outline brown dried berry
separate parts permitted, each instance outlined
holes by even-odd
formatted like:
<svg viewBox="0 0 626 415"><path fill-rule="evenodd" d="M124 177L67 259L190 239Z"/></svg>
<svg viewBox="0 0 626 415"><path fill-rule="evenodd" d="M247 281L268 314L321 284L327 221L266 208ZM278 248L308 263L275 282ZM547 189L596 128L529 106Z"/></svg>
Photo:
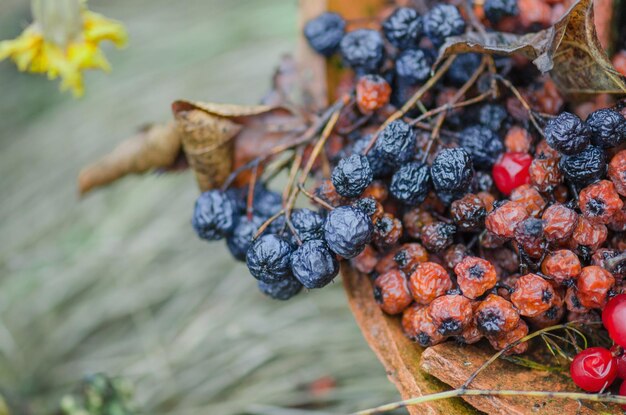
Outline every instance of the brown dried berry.
<svg viewBox="0 0 626 415"><path fill-rule="evenodd" d="M372 272L375 268L378 261L378 256L376 250L370 245L366 245L363 251L358 255L350 260L351 265L360 272L368 274Z"/></svg>
<svg viewBox="0 0 626 415"><path fill-rule="evenodd" d="M484 221L487 214L487 211L483 204L482 200L476 195L470 193L455 201L451 204L450 213L451 217L455 223L459 231L476 231L483 227Z"/></svg>
<svg viewBox="0 0 626 415"><path fill-rule="evenodd" d="M393 269L397 269L398 265L394 258L397 252L400 251L401 247L397 246L387 253L381 257L375 267L375 271L379 274L381 274Z"/></svg>
<svg viewBox="0 0 626 415"><path fill-rule="evenodd" d="M520 315L510 302L500 296L493 294L489 294L486 299L479 304L475 314L475 320L477 328L484 334L491 336L499 335L505 332L513 330L518 324L520 319Z"/></svg>
<svg viewBox="0 0 626 415"><path fill-rule="evenodd" d="M365 198L372 198L376 200L381 204L385 202L388 198L389 193L387 185L383 182L379 180L374 180L364 191L360 197Z"/></svg>
<svg viewBox="0 0 626 415"><path fill-rule="evenodd" d="M315 195L327 203L333 206L338 206L347 204L347 199L338 194L335 188L330 179L323 179L318 186L314 191Z"/></svg>
<svg viewBox="0 0 626 415"><path fill-rule="evenodd" d="M553 279L557 284L564 285L570 285L579 275L582 269L580 261L577 255L571 251L563 249L564 250L558 250L548 254L543 261L541 265L542 273Z"/></svg>
<svg viewBox="0 0 626 415"><path fill-rule="evenodd" d="M626 203L623 209L616 213L613 217L611 221L607 226L610 229L616 232L622 232L626 231Z"/></svg>
<svg viewBox="0 0 626 415"><path fill-rule="evenodd" d="M440 334L445 336L461 334L465 328L469 325L473 317L473 313L471 301L467 298L461 295L447 295L436 298L428 307L428 312L437 330Z"/></svg>
<svg viewBox="0 0 626 415"><path fill-rule="evenodd" d="M512 201L518 202L524 205L529 215L536 217L540 217L541 212L543 211L546 205L546 202L541 195L538 190L529 184L526 184L518 187L511 192L510 199Z"/></svg>
<svg viewBox="0 0 626 415"><path fill-rule="evenodd" d="M529 317L528 321L534 328L540 329L552 326L558 324L563 318L567 309L562 305L554 305L545 312L535 317Z"/></svg>
<svg viewBox="0 0 626 415"><path fill-rule="evenodd" d="M546 241L544 237L543 226L542 220L531 217L519 223L515 230L515 240L528 256L535 259L541 258L544 255L546 247Z"/></svg>
<svg viewBox="0 0 626 415"><path fill-rule="evenodd" d="M554 204L547 208L542 215L542 219L544 222L543 227L546 239L549 241L555 241L564 240L570 237L573 233L578 220L578 215L572 210L560 204Z"/></svg>
<svg viewBox="0 0 626 415"><path fill-rule="evenodd" d="M517 326L510 331L506 332L499 336L491 336L487 337L493 348L497 350L503 350L528 335L528 326L521 318ZM526 352L528 348L528 343L525 342L515 345L504 354L522 354Z"/></svg>
<svg viewBox="0 0 626 415"><path fill-rule="evenodd" d="M456 228L453 224L449 224L444 222L434 222L423 227L422 230L421 241L428 251L435 252L441 251L449 246L453 243L453 239L456 232Z"/></svg>
<svg viewBox="0 0 626 415"><path fill-rule="evenodd" d="M496 198L490 193L484 191L480 191L477 195L481 200L487 212L488 213L492 211L493 209L493 204L496 200Z"/></svg>
<svg viewBox="0 0 626 415"><path fill-rule="evenodd" d="M418 264L428 261L428 254L424 247L418 243L407 243L400 246L399 250L396 251L393 258L398 267L408 275L410 275Z"/></svg>
<svg viewBox="0 0 626 415"><path fill-rule="evenodd" d="M478 257L467 256L453 269L457 277L457 282L463 294L469 298L474 299L480 296L495 286L497 282L497 277L495 268L490 262Z"/></svg>
<svg viewBox="0 0 626 415"><path fill-rule="evenodd" d="M579 195L579 206L583 215L594 223L599 223L606 224L610 222L613 216L620 212L623 207L623 203L615 189L614 183L605 179L584 188Z"/></svg>
<svg viewBox="0 0 626 415"><path fill-rule="evenodd" d="M525 153L529 152L532 141L532 137L529 132L525 129L521 127L517 126L512 126L507 132L504 141L505 146L508 152L518 152Z"/></svg>
<svg viewBox="0 0 626 415"><path fill-rule="evenodd" d="M418 208L414 208L405 213L403 217L403 223L406 233L411 237L418 240L421 236L422 228L426 225L434 222L435 220L429 212L425 210Z"/></svg>
<svg viewBox="0 0 626 415"><path fill-rule="evenodd" d="M623 280L626 276L626 259L624 259L615 263L611 262L612 259L620 256L622 252L616 250L605 248L600 248L593 254L592 259L592 264L603 268L610 272L618 280Z"/></svg>
<svg viewBox="0 0 626 415"><path fill-rule="evenodd" d="M398 241L402 235L403 230L401 221L388 213L384 213L382 218L379 219L374 225L374 234L373 241L377 248L382 251L385 251L397 244Z"/></svg>
<svg viewBox="0 0 626 415"><path fill-rule="evenodd" d="M553 190L557 186L563 182L563 176L558 166L559 159L555 158L535 158L531 164L529 169L530 183L541 192L548 192Z"/></svg>
<svg viewBox="0 0 626 415"><path fill-rule="evenodd" d="M479 331L474 320L472 320L459 336L455 337L460 343L465 344L473 344L478 342L483 338L483 334Z"/></svg>
<svg viewBox="0 0 626 415"><path fill-rule="evenodd" d="M549 145L545 139L542 139L537 145L535 149L535 157L541 159L555 158L558 161L560 158L560 153Z"/></svg>
<svg viewBox="0 0 626 415"><path fill-rule="evenodd" d="M404 311L402 318L402 325L405 335L412 340L415 341L423 347L428 347L439 343L445 340L445 337L439 333L430 316L428 311L428 307L417 304L413 304Z"/></svg>
<svg viewBox="0 0 626 415"><path fill-rule="evenodd" d="M617 192L622 196L626 196L626 150L623 150L614 155L609 164L608 169L608 175L614 185Z"/></svg>
<svg viewBox="0 0 626 415"><path fill-rule="evenodd" d="M400 313L411 304L412 298L408 286L405 274L398 270L392 270L379 276L374 282L374 298L384 312L392 315Z"/></svg>
<svg viewBox="0 0 626 415"><path fill-rule="evenodd" d="M608 231L605 225L601 224L595 224L588 219L580 215L577 224L572 236L572 239L577 245L589 248L593 252L603 244L607 240Z"/></svg>
<svg viewBox="0 0 626 415"><path fill-rule="evenodd" d="M578 313L585 313L589 311L588 307L583 306L579 298L577 288L574 286L570 286L567 290L565 296L565 304L568 311Z"/></svg>
<svg viewBox="0 0 626 415"><path fill-rule="evenodd" d="M488 214L485 223L487 229L497 236L508 239L513 238L516 226L529 216L525 207L522 203L513 201L508 201Z"/></svg>
<svg viewBox="0 0 626 415"><path fill-rule="evenodd" d="M464 258L468 255L468 250L465 244L455 244L450 247L445 251L443 256L444 264L448 269L453 270L456 265Z"/></svg>
<svg viewBox="0 0 626 415"><path fill-rule="evenodd" d="M529 317L535 317L548 310L553 304L556 294L551 284L540 276L535 274L526 274L518 279L515 285L513 294L511 296L511 301L518 310L521 315Z"/></svg>
<svg viewBox="0 0 626 415"><path fill-rule="evenodd" d="M432 302L435 298L446 294L446 292L452 288L453 284L447 271L441 265L431 262L425 262L417 265L414 271L410 276L409 281L409 289L415 301L419 304L427 305Z"/></svg>
<svg viewBox="0 0 626 415"><path fill-rule="evenodd" d="M577 280L578 297L582 306L589 308L602 308L606 303L608 299L608 293L615 284L615 279L611 273L601 267L592 265L583 268Z"/></svg>

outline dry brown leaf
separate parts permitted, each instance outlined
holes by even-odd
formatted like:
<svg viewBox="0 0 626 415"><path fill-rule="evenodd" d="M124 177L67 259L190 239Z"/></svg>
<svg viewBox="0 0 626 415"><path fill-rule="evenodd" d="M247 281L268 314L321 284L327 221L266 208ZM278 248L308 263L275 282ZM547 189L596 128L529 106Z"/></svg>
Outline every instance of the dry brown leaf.
<svg viewBox="0 0 626 415"><path fill-rule="evenodd" d="M626 94L626 84L623 77L614 69L598 40L594 23L594 15L593 0L580 0L571 6L567 13L553 26L540 32L523 35L497 32L493 32L482 35L472 32L462 36L449 38L441 48L438 62L451 54L470 52L501 55L509 55L519 53L531 59L540 71L544 73L549 72L561 92L569 95L607 93L614 94Z"/></svg>
<svg viewBox="0 0 626 415"><path fill-rule="evenodd" d="M79 193L83 195L94 188L106 185L128 174L139 174L161 168L167 169L176 163L181 150L181 141L175 123L173 122L163 125L153 125L145 128L137 134L118 145L113 151L99 160L83 168L80 172L78 178Z"/></svg>

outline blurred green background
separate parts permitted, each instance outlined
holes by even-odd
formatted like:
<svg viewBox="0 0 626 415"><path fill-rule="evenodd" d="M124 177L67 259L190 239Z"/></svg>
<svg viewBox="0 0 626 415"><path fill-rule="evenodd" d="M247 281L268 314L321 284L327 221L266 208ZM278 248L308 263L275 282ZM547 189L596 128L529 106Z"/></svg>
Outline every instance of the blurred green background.
<svg viewBox="0 0 626 415"><path fill-rule="evenodd" d="M399 398L373 353L367 348L351 316L339 283L320 291L306 293L287 303L272 302L257 292L255 283L241 264L235 264L222 243L207 244L196 239L188 222L197 191L190 173L161 176L132 177L78 200L75 179L80 167L106 153L145 122L171 119L169 103L178 98L235 103L255 103L268 88L272 72L281 55L295 50L297 31L297 0L188 0L181 2L158 0L91 0L90 8L124 22L130 34L130 46L120 51L105 47L114 69L111 74L87 73L85 97L78 101L57 92L58 84L42 77L20 74L10 62L0 62L0 389L7 400L22 407L14 413L50 413L59 400L85 374L100 372L127 377L136 387L136 401L147 414L271 414L346 413ZM0 0L0 40L16 37L31 19L27 0ZM337 385L331 388L313 387L316 383Z"/></svg>

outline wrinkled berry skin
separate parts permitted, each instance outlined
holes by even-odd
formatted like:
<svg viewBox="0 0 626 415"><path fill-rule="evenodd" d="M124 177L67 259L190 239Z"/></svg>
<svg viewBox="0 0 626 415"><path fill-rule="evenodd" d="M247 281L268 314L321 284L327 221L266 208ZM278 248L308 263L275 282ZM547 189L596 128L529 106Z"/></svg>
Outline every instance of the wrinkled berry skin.
<svg viewBox="0 0 626 415"><path fill-rule="evenodd" d="M376 278L374 282L374 298L384 312L391 315L402 313L412 302L412 298L408 288L406 276L401 270L391 270Z"/></svg>
<svg viewBox="0 0 626 415"><path fill-rule="evenodd" d="M446 295L437 298L429 305L428 310L430 316L438 332L444 336L460 334L473 320L473 315L471 301L467 298L461 295Z"/></svg>
<svg viewBox="0 0 626 415"><path fill-rule="evenodd" d="M302 284L292 276L287 277L274 283L267 283L262 281L258 281L258 289L264 294L274 299L284 301L288 300L297 294L302 290Z"/></svg>
<svg viewBox="0 0 626 415"><path fill-rule="evenodd" d="M507 117L507 112L505 108L501 105L493 104L486 104L480 109L479 116L479 121L481 125L495 132L499 131L502 127Z"/></svg>
<svg viewBox="0 0 626 415"><path fill-rule="evenodd" d="M192 225L198 236L203 239L208 240L219 240L231 232L235 224L235 220L236 205L232 199L222 191L216 190L211 190L201 194L196 201L192 221Z"/></svg>
<svg viewBox="0 0 626 415"><path fill-rule="evenodd" d="M279 193L269 190L262 186L256 186L254 193L254 198L253 207L254 213L260 216L268 218L276 214L281 209L282 203L282 197Z"/></svg>
<svg viewBox="0 0 626 415"><path fill-rule="evenodd" d="M412 159L415 151L415 130L408 124L401 120L395 120L385 127L380 134L377 139L373 149L378 155L388 163L392 165L399 166L407 162Z"/></svg>
<svg viewBox="0 0 626 415"><path fill-rule="evenodd" d="M323 239L323 228L324 218L318 213L305 208L301 209L297 209L292 212L290 218L293 225L297 232L298 236L302 242L304 242L315 239Z"/></svg>
<svg viewBox="0 0 626 415"><path fill-rule="evenodd" d="M418 162L410 162L399 169L393 176L391 181L390 190L391 194L397 199L409 205L417 205L423 202L426 198L431 188L430 175L430 169L428 165Z"/></svg>
<svg viewBox="0 0 626 415"><path fill-rule="evenodd" d="M458 9L454 6L446 4L436 4L424 17L424 30L426 34L436 46L444 42L447 37L462 34L465 30L465 23Z"/></svg>
<svg viewBox="0 0 626 415"><path fill-rule="evenodd" d="M469 298L474 299L482 295L496 285L497 281L497 276L495 268L489 261L476 257L466 256L460 263L455 266L454 271L457 277L457 282L464 295Z"/></svg>
<svg viewBox="0 0 626 415"><path fill-rule="evenodd" d="M623 203L612 182L608 180L602 180L583 189L579 195L579 207L582 213L586 218L595 223L607 224L623 209Z"/></svg>
<svg viewBox="0 0 626 415"><path fill-rule="evenodd" d="M291 257L291 269L295 277L308 289L320 288L331 282L335 277L339 270L339 264L335 256L330 250L325 242L321 240L311 240L304 243L294 251Z"/></svg>
<svg viewBox="0 0 626 415"><path fill-rule="evenodd" d="M281 280L291 275L291 268L290 259L293 249L292 245L285 239L276 235L270 234L259 237L250 247L246 256L246 263L251 274L255 278L266 283L273 283Z"/></svg>
<svg viewBox="0 0 626 415"><path fill-rule="evenodd" d="M494 336L514 329L518 324L520 320L519 314L510 302L503 298L497 295L489 294L485 300L480 303L476 310L475 320L478 330L485 335L490 336Z"/></svg>
<svg viewBox="0 0 626 415"><path fill-rule="evenodd" d="M340 49L344 62L358 73L375 73L383 63L384 59L384 44L383 39L378 31L367 29L359 29L346 34L340 42Z"/></svg>
<svg viewBox="0 0 626 415"><path fill-rule="evenodd" d="M474 174L473 165L470 155L464 149L458 148L451 148L440 151L434 160L431 167L431 175L434 187L438 193L467 193Z"/></svg>
<svg viewBox="0 0 626 415"><path fill-rule="evenodd" d="M369 114L383 107L389 103L392 91L391 87L388 83L381 75L369 74L359 78L356 85L356 102L359 109L363 114Z"/></svg>
<svg viewBox="0 0 626 415"><path fill-rule="evenodd" d="M333 184L340 195L345 197L352 198L359 196L373 180L373 173L368 161L367 157L360 154L354 154L341 160L333 170L331 178Z"/></svg>
<svg viewBox="0 0 626 415"><path fill-rule="evenodd" d="M545 129L545 134L546 140L549 146L563 154L570 155L578 154L589 144L591 136L591 131L586 124L581 121L579 117L568 112L564 112L549 121Z"/></svg>
<svg viewBox="0 0 626 415"><path fill-rule="evenodd" d="M602 148L609 148L618 146L626 141L626 119L618 112L608 108L595 111L589 115L585 123L592 132L591 141L593 145Z"/></svg>
<svg viewBox="0 0 626 415"><path fill-rule="evenodd" d="M504 146L498 135L488 128L480 126L472 126L463 130L460 134L460 145L470 154L477 169L488 169L492 167L504 151Z"/></svg>
<svg viewBox="0 0 626 415"><path fill-rule="evenodd" d="M423 24L422 19L415 9L407 7L399 7L383 22L382 27L383 32L388 41L395 47L401 50L408 49L416 46L423 32Z"/></svg>
<svg viewBox="0 0 626 415"><path fill-rule="evenodd" d="M481 55L474 53L462 53L464 54L459 54L450 67L446 75L446 79L452 84L459 87L468 82L472 75L478 68L481 62Z"/></svg>
<svg viewBox="0 0 626 415"><path fill-rule="evenodd" d="M310 46L317 52L328 57L336 52L344 35L346 23L342 17L336 13L326 12L307 22L304 28L304 34Z"/></svg>
<svg viewBox="0 0 626 415"><path fill-rule="evenodd" d="M589 145L578 154L570 156L563 156L559 163L559 167L567 180L579 186L585 186L600 180L605 176L607 169L606 157L603 151L597 147Z"/></svg>
<svg viewBox="0 0 626 415"><path fill-rule="evenodd" d="M422 49L410 49L401 53L395 61L395 69L399 80L410 85L414 85L423 82L429 78L432 62L429 56Z"/></svg>
<svg viewBox="0 0 626 415"><path fill-rule="evenodd" d="M483 8L485 15L490 22L495 24L500 21L503 17L508 16L514 16L519 13L519 9L517 4L517 0L486 0L484 4Z"/></svg>
<svg viewBox="0 0 626 415"><path fill-rule="evenodd" d="M360 209L350 206L341 206L333 210L329 213L324 226L324 237L329 246L332 251L346 259L353 258L359 254L371 240L374 232L374 227L369 217Z"/></svg>
<svg viewBox="0 0 626 415"><path fill-rule="evenodd" d="M381 156L375 145L368 153L366 157L367 157L370 167L373 173L374 178L384 177L393 172L393 165ZM371 135L366 135L354 142L352 149L352 154L362 154L371 139Z"/></svg>
<svg viewBox="0 0 626 415"><path fill-rule="evenodd" d="M459 230L464 231L476 231L482 228L487 212L480 198L473 194L467 194L462 198L455 201L451 204L450 215Z"/></svg>
<svg viewBox="0 0 626 415"><path fill-rule="evenodd" d="M424 226L422 229L421 239L424 246L431 252L439 252L452 245L454 237L456 233L456 229L455 225L442 222L434 222Z"/></svg>
<svg viewBox="0 0 626 415"><path fill-rule="evenodd" d="M234 258L240 261L245 261L247 252L258 230L265 220L257 216L253 216L251 220L250 220L244 215L239 218L235 227L231 235L228 236L226 240L228 248Z"/></svg>

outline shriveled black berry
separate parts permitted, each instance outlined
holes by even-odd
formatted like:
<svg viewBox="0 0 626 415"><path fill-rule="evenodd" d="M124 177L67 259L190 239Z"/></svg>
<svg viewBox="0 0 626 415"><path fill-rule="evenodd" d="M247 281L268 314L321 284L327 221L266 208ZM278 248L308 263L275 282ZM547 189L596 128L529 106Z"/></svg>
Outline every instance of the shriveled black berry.
<svg viewBox="0 0 626 415"><path fill-rule="evenodd" d="M606 108L595 111L588 116L586 123L592 133L591 140L592 144L601 148L609 148L618 146L626 141L626 118L615 110Z"/></svg>
<svg viewBox="0 0 626 415"><path fill-rule="evenodd" d="M370 217L371 217L377 213L379 205L377 201L370 197L364 198L359 198L352 204L356 207L360 209Z"/></svg>
<svg viewBox="0 0 626 415"><path fill-rule="evenodd" d="M429 78L432 62L430 56L420 49L409 49L402 52L397 58L395 62L395 69L399 80L409 84L410 85L414 85L423 82Z"/></svg>
<svg viewBox="0 0 626 415"><path fill-rule="evenodd" d="M397 199L409 205L416 205L422 203L427 196L431 188L430 169L428 165L420 162L411 162L401 167L393 176L391 181L390 190L391 194Z"/></svg>
<svg viewBox="0 0 626 415"><path fill-rule="evenodd" d="M369 162L366 156L359 154L354 154L341 160L333 170L331 178L333 184L337 192L342 196L352 198L359 196L373 180L373 173L370 167Z"/></svg>
<svg viewBox="0 0 626 415"><path fill-rule="evenodd" d="M466 196L453 202L450 209L450 216L461 231L475 231L483 228L485 219L487 214L487 211L482 202L476 195L468 194Z"/></svg>
<svg viewBox="0 0 626 415"><path fill-rule="evenodd" d="M476 53L462 53L464 54L459 54L451 65L446 75L446 79L455 86L461 86L470 80L471 77L480 65L482 57Z"/></svg>
<svg viewBox="0 0 626 415"><path fill-rule="evenodd" d="M424 30L429 39L436 45L443 43L447 37L462 34L465 30L465 23L459 11L455 6L447 4L436 4L424 17Z"/></svg>
<svg viewBox="0 0 626 415"><path fill-rule="evenodd" d="M235 227L231 235L228 236L226 240L228 248L234 258L240 261L245 261L247 252L258 230L265 220L262 217L254 216L249 220L245 214L239 218Z"/></svg>
<svg viewBox="0 0 626 415"><path fill-rule="evenodd" d="M293 225L301 241L304 242L310 240L323 238L323 228L324 218L318 213L306 208L297 209L292 212L290 218Z"/></svg>
<svg viewBox="0 0 626 415"><path fill-rule="evenodd" d="M304 28L304 34L310 46L317 52L325 56L329 56L336 52L344 35L346 23L340 15L330 12L326 12L307 22Z"/></svg>
<svg viewBox="0 0 626 415"><path fill-rule="evenodd" d="M490 169L504 151L504 146L500 138L495 132L488 128L481 126L472 126L463 130L460 134L459 144L472 156L474 166L478 169Z"/></svg>
<svg viewBox="0 0 626 415"><path fill-rule="evenodd" d="M375 146L370 150L366 156L373 174L374 178L384 177L392 173L393 169L392 163L387 162L379 153ZM371 135L366 135L354 142L352 150L352 154L362 154L369 143L371 139Z"/></svg>
<svg viewBox="0 0 626 415"><path fill-rule="evenodd" d="M603 150L597 147L589 145L579 153L571 156L565 155L560 158L559 167L567 180L576 185L581 186L585 186L600 180L605 176L607 169L606 157Z"/></svg>
<svg viewBox="0 0 626 415"><path fill-rule="evenodd" d="M352 258L361 253L367 243L371 241L374 231L373 225L369 217L361 210L352 206L342 206L336 208L329 213L324 226L324 237L331 250L344 258Z"/></svg>
<svg viewBox="0 0 626 415"><path fill-rule="evenodd" d="M383 22L382 27L384 35L392 45L401 50L411 48L416 46L423 32L423 26L422 19L415 9L404 7L399 7Z"/></svg>
<svg viewBox="0 0 626 415"><path fill-rule="evenodd" d="M218 190L211 190L201 194L196 201L192 221L192 226L199 237L206 240L218 240L229 234L234 227L235 223L236 203L225 193Z"/></svg>
<svg viewBox="0 0 626 415"><path fill-rule="evenodd" d="M502 127L508 115L506 110L503 106L495 104L488 104L483 106L480 110L479 115L479 123L483 126L495 132L499 131Z"/></svg>
<svg viewBox="0 0 626 415"><path fill-rule="evenodd" d="M472 191L477 193L483 191L489 192L494 184L493 179L490 172L476 171L474 177L472 181Z"/></svg>
<svg viewBox="0 0 626 415"><path fill-rule="evenodd" d="M485 0L483 9L486 17L491 22L495 24L499 22L503 17L510 16L514 16L518 14L519 10L517 0Z"/></svg>
<svg viewBox="0 0 626 415"><path fill-rule="evenodd" d="M246 262L249 270L253 277L259 280L268 283L278 282L291 274L290 258L294 247L285 239L273 234L260 236L250 247L246 256Z"/></svg>
<svg viewBox="0 0 626 415"><path fill-rule="evenodd" d="M321 240L309 240L298 247L291 256L291 267L293 274L305 287L310 289L323 287L332 281L338 273L339 269L339 264L334 253L330 251L326 243Z"/></svg>
<svg viewBox="0 0 626 415"><path fill-rule="evenodd" d="M401 120L395 120L386 126L379 135L373 149L382 158L392 165L399 166L407 162L413 158L415 151L415 140L416 142L415 130L407 123Z"/></svg>
<svg viewBox="0 0 626 415"><path fill-rule="evenodd" d="M297 279L290 275L279 281L271 283L267 283L262 281L258 281L258 289L264 294L274 299L284 301L290 299L301 291L303 286Z"/></svg>
<svg viewBox="0 0 626 415"><path fill-rule="evenodd" d="M467 151L461 148L448 148L440 151L434 160L431 167L431 175L434 187L437 193L457 194L467 193L473 176L473 164L470 156Z"/></svg>
<svg viewBox="0 0 626 415"><path fill-rule="evenodd" d="M439 252L452 245L457 230L455 225L453 224L442 222L434 222L424 226L422 229L421 239L422 243L427 250L431 252Z"/></svg>
<svg viewBox="0 0 626 415"><path fill-rule="evenodd" d="M225 191L226 195L230 198L233 203L235 207L235 211L236 215L234 216L245 213L246 209L246 198L248 187L244 186L245 187L237 188L231 187Z"/></svg>
<svg viewBox="0 0 626 415"><path fill-rule="evenodd" d="M379 32L369 29L360 29L347 33L341 41L340 46L341 53L345 63L359 73L375 73L380 67L384 60L384 42L382 37Z"/></svg>
<svg viewBox="0 0 626 415"><path fill-rule="evenodd" d="M544 131L547 142L549 146L563 154L570 155L576 154L580 152L589 144L591 136L591 131L587 125L581 121L579 117L569 112L564 112L549 121Z"/></svg>
<svg viewBox="0 0 626 415"><path fill-rule="evenodd" d="M253 210L256 215L268 218L274 215L280 211L282 207L282 196L278 193L267 189L263 186L260 185L255 188L254 193Z"/></svg>

